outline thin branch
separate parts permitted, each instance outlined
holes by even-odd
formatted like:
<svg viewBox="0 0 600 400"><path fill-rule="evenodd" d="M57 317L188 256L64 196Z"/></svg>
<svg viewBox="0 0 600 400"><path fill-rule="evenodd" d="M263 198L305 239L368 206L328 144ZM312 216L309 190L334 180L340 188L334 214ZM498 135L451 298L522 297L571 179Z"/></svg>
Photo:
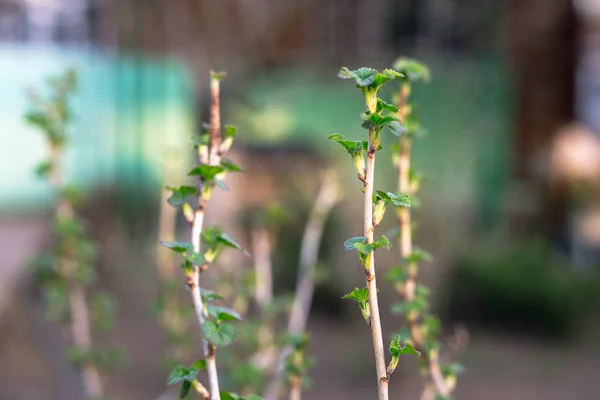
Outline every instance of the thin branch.
<svg viewBox="0 0 600 400"><path fill-rule="evenodd" d="M422 399L429 399L432 391L438 393L442 396L448 396L451 392L440 368L438 351L425 351L425 340L421 332L418 316L410 312L407 317L415 347L420 350L427 366L429 379L424 390ZM400 138L400 156L397 163L399 192L411 195L415 192L411 186L410 177L411 155L412 139L403 134ZM398 211L398 215L400 227L400 251L403 258L409 257L413 251L411 216L411 208L401 207ZM407 267L407 275L404 285L398 285L399 291L407 303L415 299L416 280L418 271L417 262L411 262ZM406 83L402 85L398 103L400 118L403 122L407 118L409 111L407 100L411 87Z"/></svg>
<svg viewBox="0 0 600 400"><path fill-rule="evenodd" d="M219 150L221 145L220 109L219 96L219 79L213 75L211 78L211 94L212 98L211 107L210 135L209 152L209 165L219 165L221 160L221 154ZM202 340L204 354L207 366L207 372L209 380L211 400L220 400L220 392L217 365L216 364L215 347L204 338ZM200 289L200 279L201 267L195 265L191 276L188 280L188 284L193 301L196 317L201 327L205 321L206 311L203 305ZM201 254L201 237L203 226L205 209L207 200L200 198L199 203L197 207L192 225L191 240L193 246L194 252ZM200 153L200 163L204 162L203 157ZM202 180L199 185L203 186Z"/></svg>
<svg viewBox="0 0 600 400"><path fill-rule="evenodd" d="M294 301L288 324L288 333L293 334L299 334L305 331L311 305L315 283L315 271L325 223L329 214L341 196L337 175L333 169L325 173L319 192L304 232L301 247L297 284ZM265 392L264 400L275 400L279 397L280 386L285 368L285 361L292 351L291 346L287 346L281 350L276 371ZM300 396L300 387L298 386L298 396Z"/></svg>
<svg viewBox="0 0 600 400"><path fill-rule="evenodd" d="M91 323L88 311L88 304L85 294L81 285L70 278L77 268L76 261L69 259L62 260L62 268L67 274L66 278L68 285L68 301L71 320L71 330L73 342L78 349L85 353L92 350L92 344ZM99 398L103 396L103 387L100 375L97 368L92 364L86 363L81 366L81 376L84 393L87 398ZM64 185L60 169L60 149L56 146L51 146L50 157L52 168L50 175L50 182L56 192L60 193L63 189ZM56 215L57 220L69 219L74 215L74 211L70 203L62 197L57 204Z"/></svg>
<svg viewBox="0 0 600 400"><path fill-rule="evenodd" d="M375 267L375 256L373 251L367 258L365 267L366 281L369 294L369 300L370 316L369 323L372 335L376 365L378 392L378 400L388 400L388 385L387 372L379 307L377 289ZM374 231L373 222L373 194L375 162L376 148L372 142L374 134L374 127L369 131L369 148L367 156L366 169L366 180L364 186L364 235L367 239L367 244L373 243L373 235Z"/></svg>

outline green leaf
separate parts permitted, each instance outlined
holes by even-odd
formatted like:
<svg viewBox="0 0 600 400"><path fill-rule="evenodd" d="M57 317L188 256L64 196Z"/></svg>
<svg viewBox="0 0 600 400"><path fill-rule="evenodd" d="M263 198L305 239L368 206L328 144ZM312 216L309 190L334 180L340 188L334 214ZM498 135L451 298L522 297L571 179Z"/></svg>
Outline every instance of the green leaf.
<svg viewBox="0 0 600 400"><path fill-rule="evenodd" d="M217 306L212 304L207 304L207 311L214 319L222 321L228 321L235 320L240 321L243 319L240 314L233 309L221 306Z"/></svg>
<svg viewBox="0 0 600 400"><path fill-rule="evenodd" d="M203 301L212 300L212 301L219 300L223 300L223 297L216 293L210 290L202 288L200 288L201 295Z"/></svg>
<svg viewBox="0 0 600 400"><path fill-rule="evenodd" d="M351 71L346 67L342 67L337 76L343 79L353 79L359 87L365 87L371 85L375 81L375 77L378 75L378 71L372 68L362 67L356 70Z"/></svg>
<svg viewBox="0 0 600 400"><path fill-rule="evenodd" d="M386 236L382 235L377 241L373 243L373 250L375 250L378 248L382 247L388 249L392 247L392 245L388 238Z"/></svg>
<svg viewBox="0 0 600 400"><path fill-rule="evenodd" d="M176 384L181 381L191 381L196 378L197 375L200 370L194 366L188 368L182 365L178 365L174 367L169 376L167 381L168 385Z"/></svg>
<svg viewBox="0 0 600 400"><path fill-rule="evenodd" d="M235 241L232 237L225 233L221 233L221 235L217 238L217 242L242 252L244 255L249 256L249 254L240 244Z"/></svg>
<svg viewBox="0 0 600 400"><path fill-rule="evenodd" d="M201 329L204 337L207 341L213 345L218 347L222 347L226 346L230 344L235 340L236 332L236 327L228 323L217 324L216 322L212 321L207 321L202 324Z"/></svg>
<svg viewBox="0 0 600 400"><path fill-rule="evenodd" d="M45 177L49 175L53 167L53 163L49 160L47 161L42 162L35 167L35 172L36 176L41 177Z"/></svg>
<svg viewBox="0 0 600 400"><path fill-rule="evenodd" d="M406 194L395 195L394 193L389 192L377 191L375 197L376 195L376 201L380 199L386 201L386 204L390 202L399 207L403 207L410 208L411 206L411 197Z"/></svg>
<svg viewBox="0 0 600 400"><path fill-rule="evenodd" d="M395 112L393 113L398 112L398 108L394 105L390 104L379 98L377 100L377 111L378 113L385 110L386 111Z"/></svg>
<svg viewBox="0 0 600 400"><path fill-rule="evenodd" d="M328 135L328 139L336 142L340 144L352 155L363 152L363 151L368 145L366 141L355 141L349 140L339 133Z"/></svg>
<svg viewBox="0 0 600 400"><path fill-rule="evenodd" d="M229 159L223 158L221 161L221 166L225 171L232 172L241 172L242 168Z"/></svg>
<svg viewBox="0 0 600 400"><path fill-rule="evenodd" d="M309 342L308 334L305 333L297 334L290 334L292 333L284 335L283 339L283 343L287 344L291 346L296 350L301 350L305 349Z"/></svg>
<svg viewBox="0 0 600 400"><path fill-rule="evenodd" d="M195 187L189 186L171 187L167 186L166 188L172 192L171 196L167 200L170 205L177 207L182 205L197 195L197 190Z"/></svg>
<svg viewBox="0 0 600 400"><path fill-rule="evenodd" d="M212 247L216 246L218 243L218 238L221 236L222 232L220 228L216 227L208 227L202 230L202 237L204 241L207 246Z"/></svg>
<svg viewBox="0 0 600 400"><path fill-rule="evenodd" d="M236 136L238 132L238 128L232 125L225 125L223 134L225 138L232 138Z"/></svg>
<svg viewBox="0 0 600 400"><path fill-rule="evenodd" d="M372 243L356 243L354 246L356 250L358 250L359 253L363 255L368 255L372 253L374 249L374 244Z"/></svg>
<svg viewBox="0 0 600 400"><path fill-rule="evenodd" d="M465 370L464 366L459 363L453 363L451 364L445 364L441 366L442 374L446 377L453 375L463 374Z"/></svg>
<svg viewBox="0 0 600 400"><path fill-rule="evenodd" d="M394 116L389 115L385 116L378 113L371 114L367 112L368 113L363 113L363 120L362 127L366 129L377 128L375 129L380 130L387 127L389 129L397 136L401 135L404 131L403 127L399 120Z"/></svg>
<svg viewBox="0 0 600 400"><path fill-rule="evenodd" d="M191 382L187 380L185 380L182 384L180 391L179 398L182 399L186 397L189 393L191 388Z"/></svg>
<svg viewBox="0 0 600 400"><path fill-rule="evenodd" d="M186 260L187 260L191 263L198 266L201 266L207 263L207 262L204 257L200 254L196 252L192 252L186 255Z"/></svg>
<svg viewBox="0 0 600 400"><path fill-rule="evenodd" d="M394 266L389 269L386 275L386 280L387 280L392 283L403 283L406 279L406 273L405 269L401 266Z"/></svg>
<svg viewBox="0 0 600 400"><path fill-rule="evenodd" d="M413 263L418 263L423 261L428 262L432 260L433 256L429 253L419 248L415 248L411 254L409 256L405 257L405 262L410 264Z"/></svg>
<svg viewBox="0 0 600 400"><path fill-rule="evenodd" d="M193 246L191 243L187 242L175 242L161 241L160 244L161 246L166 247L178 253L183 254L188 252L189 251L193 250Z"/></svg>
<svg viewBox="0 0 600 400"><path fill-rule="evenodd" d="M222 166L218 166L203 164L198 166L197 166L191 170L188 174L188 176L197 176L201 177L205 181L209 181L213 179L217 175L225 170Z"/></svg>
<svg viewBox="0 0 600 400"><path fill-rule="evenodd" d="M244 397L244 400L264 400L263 398L257 395L251 395Z"/></svg>
<svg viewBox="0 0 600 400"><path fill-rule="evenodd" d="M398 72L391 69L385 69L385 70L375 76L373 84L371 86L376 87L374 88L379 88L383 85L391 80L402 78L405 76L403 74Z"/></svg>
<svg viewBox="0 0 600 400"><path fill-rule="evenodd" d="M395 61L393 66L394 70L402 73L406 76L409 81L414 82L421 80L426 81L430 81L430 72L428 67L414 59L408 58L400 58Z"/></svg>
<svg viewBox="0 0 600 400"><path fill-rule="evenodd" d="M360 306L367 304L369 300L369 292L367 287L366 287L362 289L355 288L352 292L348 293L341 298L343 299L347 299L354 300L359 303Z"/></svg>
<svg viewBox="0 0 600 400"><path fill-rule="evenodd" d="M403 122L403 127L404 131L409 137L414 138L421 138L427 135L427 131L423 128L421 124L413 118L409 118Z"/></svg>
<svg viewBox="0 0 600 400"><path fill-rule="evenodd" d="M199 359L192 364L192 367L196 368L199 371L205 371L207 366L206 360L202 359Z"/></svg>
<svg viewBox="0 0 600 400"><path fill-rule="evenodd" d="M421 353L416 350L410 343L406 343L403 347L401 344L401 339L399 334L394 339L390 344L389 349L390 354L394 357L398 357L404 355L416 355L420 356Z"/></svg>
<svg viewBox="0 0 600 400"><path fill-rule="evenodd" d="M356 249L355 245L356 246L358 244L362 244L368 239L365 237L355 237L348 239L344 242L344 246L346 250L351 251Z"/></svg>
<svg viewBox="0 0 600 400"><path fill-rule="evenodd" d="M391 309L392 313L398 314L402 314L414 312L419 313L425 310L426 306L425 300L421 298L415 298L408 302L403 302L394 304Z"/></svg>

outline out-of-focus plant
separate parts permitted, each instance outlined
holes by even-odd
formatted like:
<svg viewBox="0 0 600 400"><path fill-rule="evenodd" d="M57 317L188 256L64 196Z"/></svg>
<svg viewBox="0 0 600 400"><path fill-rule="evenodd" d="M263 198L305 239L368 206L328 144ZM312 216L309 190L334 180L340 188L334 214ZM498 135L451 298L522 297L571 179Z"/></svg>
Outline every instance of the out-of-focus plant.
<svg viewBox="0 0 600 400"><path fill-rule="evenodd" d="M265 400L279 400L283 388L288 387L291 399L300 400L303 385L306 381L306 373L312 362L305 354L309 339L306 328L315 287L316 273L319 251L326 221L333 208L341 199L341 190L336 173L332 170L327 170L324 175L321 186L304 231L300 252L300 256L296 287L293 302L288 321L287 331L282 338L283 346L279 351L279 359L274 373L265 391Z"/></svg>
<svg viewBox="0 0 600 400"><path fill-rule="evenodd" d="M357 250L365 274L367 287L361 289L357 288L343 297L357 302L364 318L371 330L376 365L378 400L385 400L389 399L388 388L389 380L397 365L401 355L410 354L418 354L410 343L402 345L399 337L394 338L389 347L391 358L389 365L386 361L378 300L375 264L375 251L380 248L390 248L391 244L387 237L383 236L374 241L374 230L382 220L388 205L404 208L410 207L411 201L409 195L374 190L374 175L376 154L381 148L381 134L385 128L400 137L403 133L402 120L395 114L399 111L396 106L387 103L378 97L380 89L389 81L406 78L403 74L389 68L380 73L375 69L363 67L353 71L345 67L337 74L341 79L352 79L365 98L366 110L361 113L362 125L367 131L367 140L352 141L337 133L330 135L329 139L337 142L345 148L352 157L358 179L362 182L364 195L363 236L350 238L343 244L347 250Z"/></svg>
<svg viewBox="0 0 600 400"><path fill-rule="evenodd" d="M192 299L196 318L202 331L203 357L189 366L178 365L172 371L168 380L169 384L181 383L180 397L185 397L192 389L205 398L213 400L240 398L237 394L220 391L219 378L216 360L216 349L227 346L234 342L237 330L231 321L238 321L242 319L239 313L232 309L214 303L224 299L217 293L200 287L200 275L209 268L223 249L229 247L248 254L232 237L215 227L205 228L203 223L206 209L214 188L228 189L223 180L228 173L240 171L240 167L224 157L229 150L238 130L232 126L221 128L220 113L220 82L224 74L211 72L211 111L210 126L203 130L199 136L192 137L192 142L197 149L199 164L191 169L187 175L196 178L195 186L186 185L168 188L172 193L167 202L175 207L181 207L185 216L191 227L190 242L164 241L160 244L183 256L182 270ZM209 384L207 388L198 380L197 373L207 370ZM257 396L250 396L246 400Z"/></svg>
<svg viewBox="0 0 600 400"><path fill-rule="evenodd" d="M388 278L402 296L404 301L393 306L392 311L406 315L408 327L399 334L401 339L410 343L424 355L421 359L424 365L422 369L426 382L421 399L449 400L456 383L456 375L462 368L457 364L441 365L440 360L440 344L437 338L441 325L439 320L429 312L429 288L416 282L419 263L428 261L433 257L423 250L413 246L411 215L411 208L405 207L397 209L400 231L400 251L404 264L390 268ZM414 207L418 205L415 196L421 185L422 175L411 167L411 150L414 140L422 136L425 132L412 112L412 106L409 101L412 83L419 81L428 81L430 77L429 68L413 59L401 58L394 63L394 69L403 75L399 92L395 94L393 101L395 108L392 115L402 122L405 132L399 138L393 157L398 173L398 191L412 197Z"/></svg>
<svg viewBox="0 0 600 400"><path fill-rule="evenodd" d="M93 331L109 330L112 324L113 299L107 294L94 290L93 286L96 275L94 269L96 247L89 235L85 220L78 215L77 209L83 199L81 190L77 186L65 182L62 162L65 149L68 142L68 131L73 118L71 101L77 87L77 77L74 70L70 70L62 75L50 78L48 82L47 93L31 91L29 95L30 105L25 117L28 123L43 133L49 149L49 157L36 168L36 175L48 180L56 196L51 249L45 255L38 258L34 264L36 275L42 287L48 317L65 325L70 330L72 345L68 352L72 362L80 368L83 391L86 399L104 399L104 387L100 371L119 362L123 355L116 349L99 349L93 343Z"/></svg>

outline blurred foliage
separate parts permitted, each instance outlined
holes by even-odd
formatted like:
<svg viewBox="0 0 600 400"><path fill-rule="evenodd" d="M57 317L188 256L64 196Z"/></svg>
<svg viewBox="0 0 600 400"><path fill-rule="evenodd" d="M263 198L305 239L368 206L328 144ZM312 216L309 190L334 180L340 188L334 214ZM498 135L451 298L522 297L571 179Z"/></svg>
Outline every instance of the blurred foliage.
<svg viewBox="0 0 600 400"><path fill-rule="evenodd" d="M600 286L600 276L587 271L578 271L573 269L564 261L557 258L547 243L535 238L523 240L496 238L473 243L468 250L459 256L443 291L445 295L441 302L445 317L454 320L493 328L497 332L503 331L514 334L523 332L553 338L564 338L574 331L578 324L584 322L586 317L598 303L599 297L597 293Z"/></svg>

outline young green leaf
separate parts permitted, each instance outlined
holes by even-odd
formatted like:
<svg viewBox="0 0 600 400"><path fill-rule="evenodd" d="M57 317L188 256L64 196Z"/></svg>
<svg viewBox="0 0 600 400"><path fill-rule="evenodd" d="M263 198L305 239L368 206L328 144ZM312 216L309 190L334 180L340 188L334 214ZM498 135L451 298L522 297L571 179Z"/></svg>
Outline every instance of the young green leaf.
<svg viewBox="0 0 600 400"><path fill-rule="evenodd" d="M421 353L416 350L410 343L406 343L403 347L401 344L401 339L399 334L394 339L390 344L389 349L390 354L394 357L398 357L404 355L416 355L420 356Z"/></svg>
<svg viewBox="0 0 600 400"><path fill-rule="evenodd" d="M381 199L388 203L390 202L396 206L410 208L411 206L411 197L406 194L395 195L394 193L389 192L377 191L375 196L377 200Z"/></svg>
<svg viewBox="0 0 600 400"><path fill-rule="evenodd" d="M419 248L414 248L412 253L409 256L405 257L405 262L409 264L423 262L423 261L428 262L432 260L433 256L429 253Z"/></svg>
<svg viewBox="0 0 600 400"><path fill-rule="evenodd" d="M203 302L204 301L213 300L211 301L219 300L223 300L223 297L213 291L207 289L201 288L200 289L200 290Z"/></svg>
<svg viewBox="0 0 600 400"><path fill-rule="evenodd" d="M165 187L172 192L171 196L167 199L168 203L174 207L180 206L187 202L196 196L197 196L197 189L191 186L169 187Z"/></svg>
<svg viewBox="0 0 600 400"><path fill-rule="evenodd" d="M241 172L242 168L229 159L223 158L221 161L221 166L225 171L230 172Z"/></svg>
<svg viewBox="0 0 600 400"><path fill-rule="evenodd" d="M398 112L398 108L394 105L390 104L379 98L377 100L377 111L378 113L382 111Z"/></svg>
<svg viewBox="0 0 600 400"><path fill-rule="evenodd" d="M35 173L37 177L43 178L48 176L52 170L53 166L52 162L50 160L42 162L35 168Z"/></svg>
<svg viewBox="0 0 600 400"><path fill-rule="evenodd" d="M427 305L424 299L420 298L415 298L408 302L397 303L393 305L391 309L392 313L399 314L420 313L426 309Z"/></svg>
<svg viewBox="0 0 600 400"><path fill-rule="evenodd" d="M235 320L240 321L243 319L239 313L232 309L226 307L213 305L214 304L208 304L206 305L208 313L216 320L223 321L228 321Z"/></svg>
<svg viewBox="0 0 600 400"><path fill-rule="evenodd" d="M168 248L175 252L182 254L186 253L192 250L193 249L193 245L191 243L187 242L176 242L160 241L160 245Z"/></svg>
<svg viewBox="0 0 600 400"><path fill-rule="evenodd" d="M184 399L189 394L191 387L191 382L188 380L184 380L186 381L183 381L180 391L179 397L180 399Z"/></svg>
<svg viewBox="0 0 600 400"><path fill-rule="evenodd" d="M340 144L352 155L357 153L361 153L367 145L366 141L353 141L346 138L342 135L338 133L328 135L328 139L336 142Z"/></svg>
<svg viewBox="0 0 600 400"><path fill-rule="evenodd" d="M213 180L215 176L226 170L222 166L218 166L202 164L202 165L197 166L191 170L188 174L188 176L196 176L201 177L204 181L208 181Z"/></svg>
<svg viewBox="0 0 600 400"><path fill-rule="evenodd" d="M244 255L249 256L249 253L238 243L230 236L226 233L222 232L220 236L217 238L217 242L237 250L243 253Z"/></svg>
<svg viewBox="0 0 600 400"><path fill-rule="evenodd" d="M387 280L392 283L404 283L406 279L407 274L404 268L400 266L394 266L389 269L386 275L386 280Z"/></svg>
<svg viewBox="0 0 600 400"><path fill-rule="evenodd" d="M354 300L360 304L361 305L368 303L369 297L368 288L366 287L362 289L355 288L352 292L348 293L341 298L344 299L349 299Z"/></svg>
<svg viewBox="0 0 600 400"><path fill-rule="evenodd" d="M192 364L192 367L196 368L199 371L205 371L207 366L206 360L202 359L199 359Z"/></svg>
<svg viewBox="0 0 600 400"><path fill-rule="evenodd" d="M414 82L421 80L426 81L430 81L430 72L428 67L421 63L413 59L409 58L398 58L394 63L394 70L402 73L406 76L409 81Z"/></svg>
<svg viewBox="0 0 600 400"><path fill-rule="evenodd" d="M344 245L345 249L349 251L354 250L356 249L356 245L358 244L362 244L367 240L366 237L355 237L353 238L347 239L344 243Z"/></svg>
<svg viewBox="0 0 600 400"><path fill-rule="evenodd" d="M353 79L359 87L366 87L370 85L375 81L375 77L378 75L378 71L372 68L362 67L356 70L351 71L346 67L342 67L337 76L343 79Z"/></svg>
<svg viewBox="0 0 600 400"><path fill-rule="evenodd" d="M223 347L228 345L232 343L235 339L236 333L236 327L228 323L217 324L215 321L207 321L202 324L201 329L205 339L210 343L215 346L219 347Z"/></svg>
<svg viewBox="0 0 600 400"><path fill-rule="evenodd" d="M391 69L385 69L385 70L375 76L374 81L372 86L378 89L386 83L392 80L402 78L405 76L403 74Z"/></svg>
<svg viewBox="0 0 600 400"><path fill-rule="evenodd" d="M228 138L232 138L236 136L238 131L236 126L231 125L225 125L223 134L226 139Z"/></svg>
<svg viewBox="0 0 600 400"><path fill-rule="evenodd" d="M195 252L192 252L188 254L187 253L185 258L191 263L198 266L201 266L207 263L207 262L204 257L200 254Z"/></svg>
<svg viewBox="0 0 600 400"><path fill-rule="evenodd" d="M373 243L373 250L375 250L378 248L382 247L387 249L391 248L392 245L388 238L386 236L382 235L377 241Z"/></svg>
<svg viewBox="0 0 600 400"><path fill-rule="evenodd" d="M178 365L174 367L169 376L167 381L168 385L175 384L182 381L191 381L195 379L200 369L194 366L188 368L182 365Z"/></svg>

